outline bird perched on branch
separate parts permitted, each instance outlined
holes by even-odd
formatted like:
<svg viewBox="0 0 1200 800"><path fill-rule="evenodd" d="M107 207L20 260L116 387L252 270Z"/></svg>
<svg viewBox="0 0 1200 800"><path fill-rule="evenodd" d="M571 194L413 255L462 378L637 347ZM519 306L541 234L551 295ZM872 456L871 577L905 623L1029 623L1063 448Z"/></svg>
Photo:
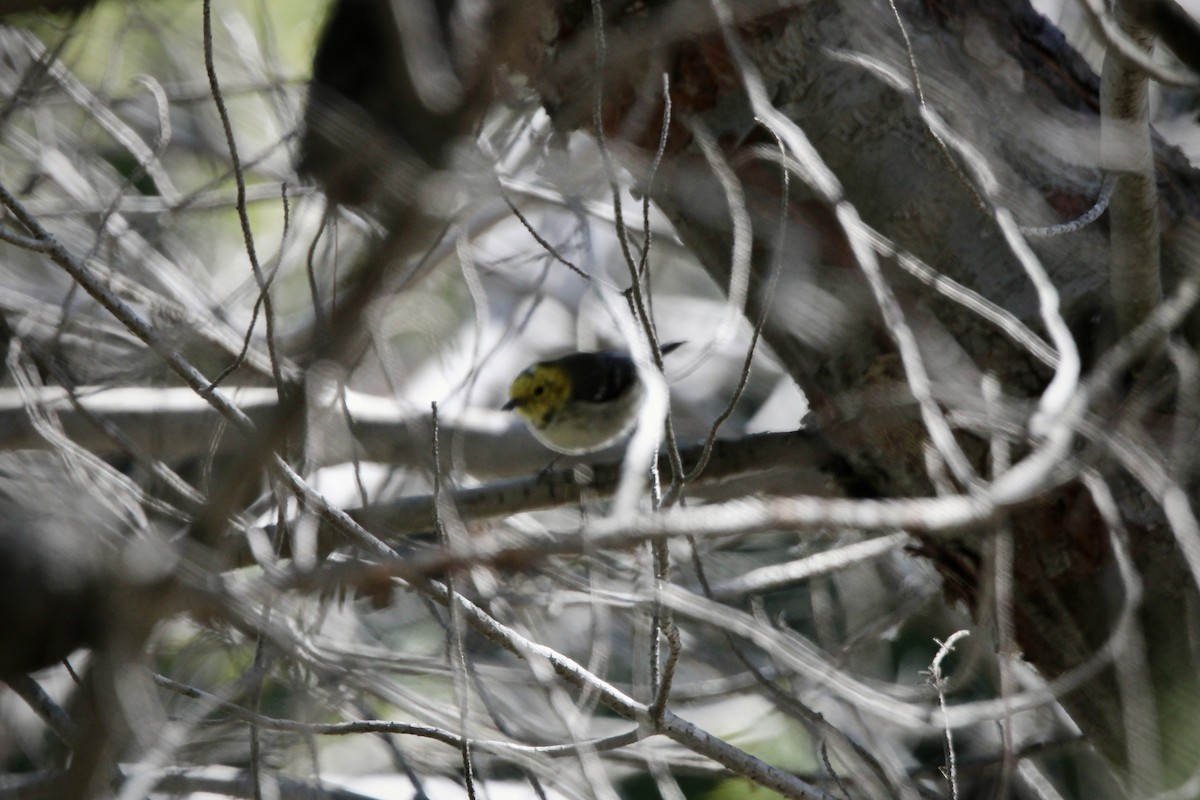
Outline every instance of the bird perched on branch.
<svg viewBox="0 0 1200 800"><path fill-rule="evenodd" d="M643 387L631 355L619 352L601 351L597 352L577 352L555 359L533 363L520 373L510 386L510 398L502 410L513 410L523 419L535 437L552 450L566 454L581 454L597 451L617 441L633 428L643 395ZM676 350L684 342L673 342L660 347L664 355Z"/></svg>

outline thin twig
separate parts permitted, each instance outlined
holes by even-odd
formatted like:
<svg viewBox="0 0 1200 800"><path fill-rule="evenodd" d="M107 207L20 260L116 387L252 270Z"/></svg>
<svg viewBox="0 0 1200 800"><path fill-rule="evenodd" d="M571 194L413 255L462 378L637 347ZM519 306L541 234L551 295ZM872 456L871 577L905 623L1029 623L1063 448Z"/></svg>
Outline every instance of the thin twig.
<svg viewBox="0 0 1200 800"><path fill-rule="evenodd" d="M1063 223L1046 226L1021 226L1020 231L1024 236L1032 238L1046 238L1059 236L1077 232L1095 222L1108 208L1116 184L1114 176L1110 174L1105 176L1097 200L1090 209L1078 217Z"/></svg>
<svg viewBox="0 0 1200 800"><path fill-rule="evenodd" d="M34 679L27 675L18 675L6 678L5 682L47 725L67 747L74 748L79 745L82 731L78 725L45 691Z"/></svg>
<svg viewBox="0 0 1200 800"><path fill-rule="evenodd" d="M182 696L206 701L227 715L263 730L331 736L383 733L432 739L457 748L461 747L463 736L437 727L412 723L366 719L335 723L312 723L273 717L256 712L193 686L181 683L163 675L155 674L152 679L159 686ZM604 751L625 747L640 740L639 732L635 730L571 745L533 745L511 742L477 739L471 740L471 745L480 750L501 755L505 753L523 753L553 757L570 757L585 749Z"/></svg>
<svg viewBox="0 0 1200 800"><path fill-rule="evenodd" d="M945 683L940 666L944 660L953 649L955 643L970 634L965 630L959 630L947 638L945 642L938 642L939 649L931 663L929 671L930 681L937 693L939 704L943 714L946 715ZM947 778L950 787L952 800L957 800L958 796L957 767L957 758L953 738L953 729L948 723L945 727L945 736L948 765Z"/></svg>
<svg viewBox="0 0 1200 800"><path fill-rule="evenodd" d="M725 407L712 424L701 455L695 466L680 482L678 488L681 497L685 485L699 477L708 466L719 429L732 414L748 383L756 347L768 318L779 276L782 270L783 257L787 226L787 211L790 200L790 171L784 167L781 171L781 191L778 232L775 247L775 256L765 290L761 293L760 308L745 355L738 383ZM780 150L781 164L786 162L786 150L782 141L774 131L770 131L774 137Z"/></svg>
<svg viewBox="0 0 1200 800"><path fill-rule="evenodd" d="M649 708L596 677L569 658L545 646L526 638L510 627L502 624L460 595L457 600L464 610L468 622L490 640L525 659L537 659L547 664L563 679L581 688L590 686L599 692L603 703L622 717L644 724L650 724ZM696 752L715 760L739 775L790 798L816 798L831 800L831 795L784 771L769 765L673 714L670 710L663 710L661 723L652 729ZM443 589L438 598L440 602L450 602Z"/></svg>
<svg viewBox="0 0 1200 800"><path fill-rule="evenodd" d="M476 800L475 771L468 734L469 712L468 670L462 619L458 604L454 600L456 593L454 575L447 575L445 585L450 601L448 605L450 620L449 630L453 655L454 689L459 711L459 725L462 732L459 747L468 800ZM438 404L434 401L431 405L431 447L434 503L438 535L443 547L451 553L459 550L456 539L449 531L449 521L444 518L440 450L440 435L438 421Z"/></svg>
<svg viewBox="0 0 1200 800"><path fill-rule="evenodd" d="M540 247L555 260L586 281L592 281L593 277L575 263L564 257L554 245L540 235L532 223L517 207L501 184L501 191L504 200L513 214Z"/></svg>
<svg viewBox="0 0 1200 800"><path fill-rule="evenodd" d="M229 114L221 92L213 55L212 0L203 0L203 43L205 66L212 94L222 125L230 155L237 193L236 207L243 235L244 244L261 297L265 320L267 345L270 356L273 375L278 392L283 393L285 388L275 341L275 320L268 282L259 263L246 203L246 183Z"/></svg>
<svg viewBox="0 0 1200 800"><path fill-rule="evenodd" d="M926 127L926 131L935 142L942 157L960 184L966 188L977 208L985 214L990 213L990 208L975 186L969 179L951 152L945 141L932 128ZM920 107L924 109L927 105L915 53L905 24L897 6L895 0L887 0L902 37L908 62L912 87Z"/></svg>

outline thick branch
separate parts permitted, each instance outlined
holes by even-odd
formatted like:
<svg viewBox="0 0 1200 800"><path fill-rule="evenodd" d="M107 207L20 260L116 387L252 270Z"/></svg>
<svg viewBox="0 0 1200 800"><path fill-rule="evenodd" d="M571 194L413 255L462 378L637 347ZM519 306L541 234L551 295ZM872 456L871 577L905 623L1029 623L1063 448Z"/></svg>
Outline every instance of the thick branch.
<svg viewBox="0 0 1200 800"><path fill-rule="evenodd" d="M1111 247L1109 286L1119 334L1126 335L1152 312L1162 300L1160 266L1157 188L1149 125L1148 79L1143 70L1115 53L1105 59L1101 96L1103 115L1103 155L1107 166L1118 173L1110 205ZM1119 1L1114 12L1123 30L1148 54L1153 52L1154 36L1135 22Z"/></svg>

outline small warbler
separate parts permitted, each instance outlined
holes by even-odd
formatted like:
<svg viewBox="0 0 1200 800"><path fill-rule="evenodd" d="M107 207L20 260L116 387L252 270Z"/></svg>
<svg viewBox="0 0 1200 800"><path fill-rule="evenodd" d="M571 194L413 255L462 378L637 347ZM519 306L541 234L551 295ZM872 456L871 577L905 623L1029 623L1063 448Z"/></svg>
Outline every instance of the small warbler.
<svg viewBox="0 0 1200 800"><path fill-rule="evenodd" d="M577 352L555 359L533 363L519 374L510 386L510 398L502 410L514 410L525 422L534 436L551 449L564 454L581 454L599 450L617 441L633 428L644 391L632 358L626 353L602 351L598 352ZM684 342L673 342L660 347L664 355L678 348Z"/></svg>

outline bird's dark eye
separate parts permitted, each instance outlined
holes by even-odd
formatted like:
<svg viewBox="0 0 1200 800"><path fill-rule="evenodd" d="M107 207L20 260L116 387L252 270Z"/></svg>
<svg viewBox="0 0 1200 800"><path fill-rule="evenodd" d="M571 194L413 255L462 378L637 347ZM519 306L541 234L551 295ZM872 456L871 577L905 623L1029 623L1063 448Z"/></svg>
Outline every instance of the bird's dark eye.
<svg viewBox="0 0 1200 800"><path fill-rule="evenodd" d="M538 385L534 390L533 394L536 396L542 396L545 392L545 387Z"/></svg>

